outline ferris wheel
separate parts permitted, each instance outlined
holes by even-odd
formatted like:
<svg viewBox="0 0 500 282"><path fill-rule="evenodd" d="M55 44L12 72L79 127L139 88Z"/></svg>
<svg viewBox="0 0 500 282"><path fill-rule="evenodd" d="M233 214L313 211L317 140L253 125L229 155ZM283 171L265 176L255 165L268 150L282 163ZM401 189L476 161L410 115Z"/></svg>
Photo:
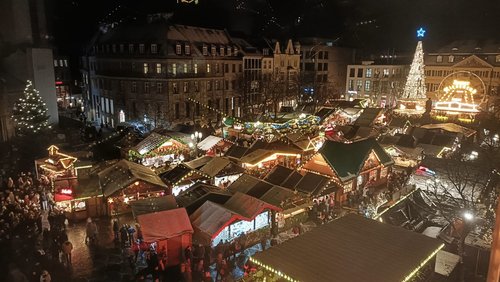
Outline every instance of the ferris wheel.
<svg viewBox="0 0 500 282"><path fill-rule="evenodd" d="M440 82L437 93L438 100L434 105L434 110L451 112L477 113L486 101L486 89L484 81L475 73L468 71L457 71L448 75Z"/></svg>

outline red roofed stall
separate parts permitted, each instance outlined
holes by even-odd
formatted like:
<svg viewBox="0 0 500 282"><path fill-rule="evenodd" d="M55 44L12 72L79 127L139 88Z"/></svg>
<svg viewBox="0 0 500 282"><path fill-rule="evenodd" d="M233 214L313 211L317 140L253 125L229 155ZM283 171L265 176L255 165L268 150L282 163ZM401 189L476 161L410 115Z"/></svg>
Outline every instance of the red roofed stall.
<svg viewBox="0 0 500 282"><path fill-rule="evenodd" d="M223 240L227 241L231 241L238 238L243 234L247 235L261 231L265 228L271 228L271 211L281 211L281 209L251 196L237 192L223 205L219 205L208 200L194 212L190 216L195 232L194 237L196 241L201 244L215 246Z"/></svg>
<svg viewBox="0 0 500 282"><path fill-rule="evenodd" d="M178 208L176 209L168 210L159 212L139 215L137 217L137 221L140 225L142 229L144 241L149 244L156 243L158 252L161 252L164 247L168 255L167 265L170 266L181 264L183 250L192 244L192 239L193 229L186 211L184 208Z"/></svg>

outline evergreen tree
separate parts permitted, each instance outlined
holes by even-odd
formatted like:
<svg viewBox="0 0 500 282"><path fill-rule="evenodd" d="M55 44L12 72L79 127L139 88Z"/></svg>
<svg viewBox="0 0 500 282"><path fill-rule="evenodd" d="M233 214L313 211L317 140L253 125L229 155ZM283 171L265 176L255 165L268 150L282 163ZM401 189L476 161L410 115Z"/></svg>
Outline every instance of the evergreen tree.
<svg viewBox="0 0 500 282"><path fill-rule="evenodd" d="M424 74L424 55L422 45L422 41L418 41L418 42L414 56L407 79L402 97L404 99L425 99L426 97L425 72Z"/></svg>
<svg viewBox="0 0 500 282"><path fill-rule="evenodd" d="M12 118L14 121L17 135L22 136L30 135L42 132L50 127L48 123L49 116L47 115L48 111L45 103L37 90L33 87L32 82L28 80L22 97L14 105Z"/></svg>

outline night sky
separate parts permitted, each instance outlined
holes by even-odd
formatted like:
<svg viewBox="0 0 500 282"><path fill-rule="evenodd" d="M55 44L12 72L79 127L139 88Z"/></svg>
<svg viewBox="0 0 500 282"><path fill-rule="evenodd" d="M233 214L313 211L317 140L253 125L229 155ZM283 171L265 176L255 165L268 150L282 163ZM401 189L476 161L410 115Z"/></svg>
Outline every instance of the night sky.
<svg viewBox="0 0 500 282"><path fill-rule="evenodd" d="M177 0L54 0L52 22L56 45L59 53L74 56L81 54L82 47L98 29L98 23L141 18L150 13L159 12L174 12L173 22L177 23L219 28L226 28L234 35L250 38L283 38L306 36L317 36L335 39L342 45L373 50L395 49L401 51L413 50L415 45L415 29L423 25L428 31L426 35L426 46L430 48L437 47L452 40L471 39L500 39L500 0L494 0L199 0L199 5L177 3Z"/></svg>

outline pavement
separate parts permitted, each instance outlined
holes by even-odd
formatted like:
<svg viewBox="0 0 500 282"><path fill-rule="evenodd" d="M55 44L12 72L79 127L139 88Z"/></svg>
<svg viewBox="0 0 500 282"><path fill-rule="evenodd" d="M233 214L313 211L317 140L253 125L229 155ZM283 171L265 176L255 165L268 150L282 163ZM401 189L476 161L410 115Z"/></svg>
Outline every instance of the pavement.
<svg viewBox="0 0 500 282"><path fill-rule="evenodd" d="M98 239L96 245L90 245L85 243L86 229L86 222L80 222L69 226L67 230L68 240L73 243L74 247L72 257L73 261L71 270L73 281L134 281L134 274L133 270L130 266L127 255L113 240L112 221L109 219L101 218L99 219L94 219L98 227ZM120 224L131 223L133 222L131 215L126 215L119 218Z"/></svg>

